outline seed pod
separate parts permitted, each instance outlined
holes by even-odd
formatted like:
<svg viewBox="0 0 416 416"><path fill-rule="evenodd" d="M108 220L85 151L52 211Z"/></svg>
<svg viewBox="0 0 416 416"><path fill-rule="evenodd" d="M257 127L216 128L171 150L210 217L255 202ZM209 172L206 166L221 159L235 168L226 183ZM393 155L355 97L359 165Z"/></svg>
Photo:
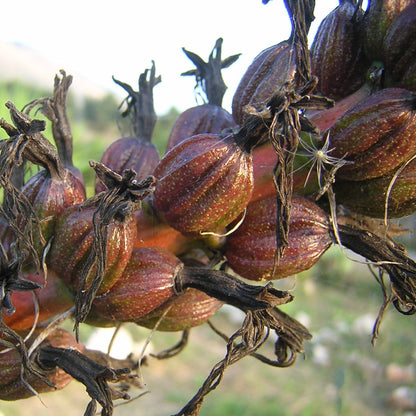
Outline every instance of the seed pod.
<svg viewBox="0 0 416 416"><path fill-rule="evenodd" d="M54 225L56 220L63 211L68 207L84 202L86 198L85 188L78 178L67 169L63 169L61 175L63 176L58 176L52 175L50 170L42 170L32 176L22 189L22 193L27 197L33 208L38 218L41 220L43 237L48 241L54 234Z"/></svg>
<svg viewBox="0 0 416 416"><path fill-rule="evenodd" d="M225 255L231 268L242 277L252 280L267 280L280 279L307 270L312 267L332 244L332 240L330 235L328 215L311 200L295 195L292 198L292 207L288 237L288 245L278 263L275 265L276 241L275 229L276 225L276 210L275 195L250 203L247 208L245 219L239 228L227 237L227 242L225 248Z"/></svg>
<svg viewBox="0 0 416 416"><path fill-rule="evenodd" d="M274 169L278 162L278 157L270 141L258 146L253 149L253 177L254 181L253 192L250 202L265 198L276 194L276 190L274 182ZM306 195L312 193L317 190L314 184L318 182L312 180L316 173L314 170L309 176L309 167L305 162L304 157L295 154L293 173L293 190L298 194Z"/></svg>
<svg viewBox="0 0 416 416"><path fill-rule="evenodd" d="M73 305L73 297L62 280L58 278L52 270L49 269L46 280L43 272L27 272L22 274L22 278L42 285L42 287L31 292L26 291L22 292L14 291L11 295L12 302L16 310L12 315L4 315L3 319L5 324L12 329L16 331L22 331L31 329L36 319L38 324L42 323L51 318L70 309ZM36 313L36 302L38 309L38 316Z"/></svg>
<svg viewBox="0 0 416 416"><path fill-rule="evenodd" d="M56 227L56 236L51 247L48 257L48 267L54 271L66 284L72 291L77 291L87 260L92 248L94 235L93 218L96 210L96 206L83 206L79 204L66 209L58 219ZM106 267L102 281L97 293L104 293L110 289L121 276L132 251L137 229L134 215L129 215L121 221L114 221L107 226L106 263ZM88 287L91 283L92 274L95 270L95 266L89 274Z"/></svg>
<svg viewBox="0 0 416 416"><path fill-rule="evenodd" d="M366 60L364 56L359 26L364 13L355 0L342 0L338 6L324 18L318 29L310 49L310 54L312 73L318 77L319 81L317 89L325 96L337 100L347 96L357 90L364 82L367 69Z"/></svg>
<svg viewBox="0 0 416 416"><path fill-rule="evenodd" d="M106 166L115 172L121 174L126 169L133 169L136 173L136 180L140 181L152 174L154 169L159 161L159 152L155 145L151 142L157 118L154 108L153 97L153 87L162 81L160 76L155 77L155 68L154 61L150 71L149 80L147 80L149 70L147 69L139 76L139 91L134 91L131 86L113 78L114 81L128 92L127 103L127 110L121 115L124 117L129 117L131 123L132 135L120 138L109 145L102 155L101 162ZM106 189L101 181L97 180L96 185L96 194Z"/></svg>
<svg viewBox="0 0 416 416"><path fill-rule="evenodd" d="M195 240L185 236L170 226L166 223L159 220L154 216L146 214L143 208L136 211L134 214L136 218L137 232L137 236L134 242L134 248L149 247L157 247L165 249L176 255L182 254L189 248L195 244Z"/></svg>
<svg viewBox="0 0 416 416"><path fill-rule="evenodd" d="M370 60L379 60L383 58L382 53L383 41L394 19L409 5L415 1L413 0L372 0L368 2L368 7L365 13L362 26L364 48L367 56ZM402 26L402 32L407 32L411 30L411 26Z"/></svg>
<svg viewBox="0 0 416 416"><path fill-rule="evenodd" d="M208 103L206 103L201 105L190 108L181 113L175 122L169 136L166 151L168 151L182 141L192 136L203 133L221 133L231 129L236 126L236 124L230 113L222 107Z"/></svg>
<svg viewBox="0 0 416 416"><path fill-rule="evenodd" d="M134 322L153 316L153 311L160 312L169 306L189 288L196 289L217 300L238 307L244 311L261 309L276 306L288 302L293 298L286 292L279 291L270 287L251 286L237 278L220 270L212 270L206 267L192 267L183 264L181 260L168 251L160 248L149 247L135 249L121 279L106 293L94 299L94 314L107 320ZM212 310L219 303L210 300L208 309ZM206 319L201 316L197 320Z"/></svg>
<svg viewBox="0 0 416 416"><path fill-rule="evenodd" d="M67 284L70 288L77 291L75 302L76 309L84 302L90 305L95 294L103 293L109 289L121 275L130 257L136 235L136 227L134 211L140 208L142 199L146 198L154 189L154 178L150 177L138 183L135 179L135 171L125 170L122 177L101 164L91 161L90 164L94 169L98 177L105 183L108 190L89 199L85 204L71 207L66 210L58 220L56 235L47 260L48 264ZM82 315L88 312L88 308L83 309Z"/></svg>
<svg viewBox="0 0 416 416"><path fill-rule="evenodd" d="M275 92L279 86L283 85L292 81L295 75L297 54L296 45L291 38L272 46L260 52L247 69L240 81L234 94L232 102L232 114L235 121L238 125L242 125L248 116L247 109L249 107L259 110L263 108Z"/></svg>
<svg viewBox="0 0 416 416"><path fill-rule="evenodd" d="M320 131L324 131L333 126L345 113L356 105L361 101L371 95L372 91L370 84L366 83L356 91L340 100L335 103L334 107L327 109L310 112L307 112L306 114L308 118Z"/></svg>
<svg viewBox="0 0 416 416"><path fill-rule="evenodd" d="M254 137L242 137L232 134L228 135L200 134L187 139L170 150L161 160L154 173L157 179L156 189L154 195L156 209L168 224L185 235L193 237L201 237L202 233L211 232L218 233L240 215L250 199L253 188L253 171L251 152L252 140L257 141Z"/></svg>
<svg viewBox="0 0 416 416"><path fill-rule="evenodd" d="M222 77L221 70L228 67L238 59L239 55L234 55L222 60L221 55L222 41L224 40L220 37L216 42L215 46L209 57L208 62L204 62L199 56L183 48L183 50L187 56L195 65L196 69L181 74L184 76L195 76L197 81L196 88L201 88L207 99L205 103L188 109L181 113L175 122L169 135L166 152L183 140L194 135L204 133L220 133L235 126L234 120L231 114L222 107L222 103L223 97L227 88Z"/></svg>
<svg viewBox="0 0 416 416"><path fill-rule="evenodd" d="M375 93L363 100L342 116L333 126L330 130L330 142L331 156L338 158L344 158L352 163L345 164L337 171L337 177L348 180L363 180L383 176L393 171L400 165L416 153L413 136L416 125L416 94L404 89L394 88L386 88Z"/></svg>
<svg viewBox="0 0 416 416"><path fill-rule="evenodd" d="M392 85L408 89L416 92L416 3L412 2L409 6L404 9L392 22L384 38L382 48L382 57L385 64L387 81L392 83Z"/></svg>
<svg viewBox="0 0 416 416"><path fill-rule="evenodd" d="M173 300L168 300L167 303L162 305L136 322L138 325L153 329L157 323L157 330L162 331L181 331L201 325L211 318L224 303L215 298L211 297L200 291L195 289L189 288L182 294L174 296ZM167 307L169 308L166 314Z"/></svg>
<svg viewBox="0 0 416 416"><path fill-rule="evenodd" d="M355 181L337 180L334 188L337 198L337 202L348 207L351 211L373 217L382 218L387 214L387 218L399 218L413 214L416 210L416 161L412 160L407 164L401 166L398 171L382 177L360 181ZM388 202L386 206L387 192L388 194Z"/></svg>
<svg viewBox="0 0 416 416"><path fill-rule="evenodd" d="M21 355L14 349L0 355L0 365L2 377L0 383L0 400L14 401L33 396L33 392L28 389L21 380ZM29 372L25 372L25 380L37 393L44 393L59 390L67 386L73 378L57 366L53 370L46 371L45 375L51 384L49 385L35 375ZM58 328L50 334L39 346L50 345L60 348L71 348L80 351L84 351L84 346L76 341L72 334L67 331ZM32 342L36 338L32 337Z"/></svg>
<svg viewBox="0 0 416 416"><path fill-rule="evenodd" d="M94 301L94 309L97 314L102 317L109 320L134 322L147 314L165 302L175 294L174 283L175 285L175 275L182 266L182 262L175 256L168 251L159 248L151 247L149 248L140 248L134 249L128 262L124 270L122 278L106 293L96 297Z"/></svg>

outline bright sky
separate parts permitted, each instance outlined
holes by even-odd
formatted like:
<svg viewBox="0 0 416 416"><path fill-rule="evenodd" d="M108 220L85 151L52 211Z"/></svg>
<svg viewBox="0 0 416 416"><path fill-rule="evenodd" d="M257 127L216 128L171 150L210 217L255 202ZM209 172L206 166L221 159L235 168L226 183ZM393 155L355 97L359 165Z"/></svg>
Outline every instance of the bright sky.
<svg viewBox="0 0 416 416"><path fill-rule="evenodd" d="M198 54L206 61L218 37L224 38L222 58L238 53L242 54L237 62L222 73L228 88L222 105L230 112L232 96L242 75L255 56L265 48L286 39L290 33L290 23L283 0L272 0L265 6L261 0L120 0L116 1L94 0L73 0L65 2L57 0L8 1L2 8L1 31L3 41L17 42L30 47L43 54L60 68L64 68L70 74L81 74L98 84L125 97L124 91L113 83L111 76L130 84L136 89L138 76L155 61L157 75L161 75L163 81L153 89L156 111L161 115L174 105L182 111L197 104L193 91L194 77L180 77L181 72L192 69L193 65L182 51L182 47ZM316 0L315 21L311 29L312 35L322 18L339 4L337 0Z"/></svg>

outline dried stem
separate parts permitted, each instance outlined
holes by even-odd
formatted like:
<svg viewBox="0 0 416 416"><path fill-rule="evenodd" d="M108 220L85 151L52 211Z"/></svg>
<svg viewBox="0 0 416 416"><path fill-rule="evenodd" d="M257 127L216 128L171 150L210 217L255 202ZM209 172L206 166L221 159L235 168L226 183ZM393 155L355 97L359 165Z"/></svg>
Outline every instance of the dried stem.
<svg viewBox="0 0 416 416"><path fill-rule="evenodd" d="M226 368L247 356L251 355L266 363L281 367L285 367L294 363L297 352L303 352L303 348L301 344L303 340L311 337L308 331L300 324L291 318L274 308L267 308L269 309L254 311L247 311L245 319L241 327L227 340L227 352L224 358L215 365L207 378L199 390L181 411L174 416L193 416L198 414L203 402L205 396L215 389L220 383ZM275 345L276 360L272 361L267 359L256 352L266 341L269 335L270 328L277 331L279 337Z"/></svg>
<svg viewBox="0 0 416 416"><path fill-rule="evenodd" d="M197 267L185 267L177 275L175 281L175 287L178 293L182 293L186 288L191 287L202 291L208 295L244 311L260 310L290 302L293 298L290 293L273 288L271 284L264 286L250 285L235 277L223 271Z"/></svg>
<svg viewBox="0 0 416 416"><path fill-rule="evenodd" d="M386 272L390 279L393 296L393 303L397 310L402 313L408 315L416 313L416 262L408 257L404 248L393 240L386 237L383 238L368 230L361 229L357 226L353 227L349 225L340 224L338 227L339 237L343 246L348 248L372 262Z"/></svg>

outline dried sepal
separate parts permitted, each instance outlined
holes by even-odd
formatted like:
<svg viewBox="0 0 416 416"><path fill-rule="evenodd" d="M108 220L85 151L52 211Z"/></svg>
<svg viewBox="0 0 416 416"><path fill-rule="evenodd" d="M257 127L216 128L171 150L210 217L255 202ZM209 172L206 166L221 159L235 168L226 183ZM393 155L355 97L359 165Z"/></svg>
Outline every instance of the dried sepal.
<svg viewBox="0 0 416 416"><path fill-rule="evenodd" d="M202 88L203 92L206 94L209 104L215 105L221 107L224 94L227 88L223 80L221 73L221 69L225 69L234 63L239 58L240 54L233 55L223 60L221 56L223 38L217 38L215 45L209 56L208 62L206 62L200 57L198 55L183 48L183 51L189 59L193 62L197 69L190 70L183 73L180 75L187 76L195 76L196 80L196 88Z"/></svg>
<svg viewBox="0 0 416 416"><path fill-rule="evenodd" d="M161 76L156 76L155 64L153 60L151 69L146 69L139 77L138 85L140 90L136 91L128 84L118 80L113 77L113 81L124 89L128 93L128 97L124 101L127 105L126 110L122 112L122 117L128 117L131 123L132 135L146 141L150 141L157 120L157 116L154 109L153 100L153 88L161 82Z"/></svg>
<svg viewBox="0 0 416 416"><path fill-rule="evenodd" d="M41 347L37 353L36 361L41 368L50 369L58 366L75 379L85 385L87 392L92 399L87 408L86 415L94 415L97 401L102 407L101 415L110 416L113 412L113 399L115 395L117 398L130 399L126 393L120 394L113 390L108 383L115 383L125 378L126 374L130 373L130 368L121 368L115 369L102 365L91 359L84 354L74 349L64 348L58 348L50 345Z"/></svg>

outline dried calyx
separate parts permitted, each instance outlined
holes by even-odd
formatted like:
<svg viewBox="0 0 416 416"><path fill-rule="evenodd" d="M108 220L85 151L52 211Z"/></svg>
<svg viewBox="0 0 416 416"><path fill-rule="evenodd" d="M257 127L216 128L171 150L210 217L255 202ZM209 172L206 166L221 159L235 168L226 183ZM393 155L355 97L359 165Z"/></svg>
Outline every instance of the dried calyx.
<svg viewBox="0 0 416 416"><path fill-rule="evenodd" d="M102 406L102 415L110 416L113 411L113 400L120 399L129 399L129 395L125 391L130 387L141 387L138 378L131 372L138 368L138 362L129 357L123 360L115 359L107 354L97 351L86 349L82 343L78 343L69 332L56 327L56 322L31 336L27 341L24 358L20 357L19 347L3 350L0 359L3 377L0 384L0 398L6 400L18 400L42 393L62 389L73 379L77 380L84 385L91 399L84 414L92 416L96 414L97 402Z"/></svg>
<svg viewBox="0 0 416 416"><path fill-rule="evenodd" d="M391 290L392 294L391 301L399 312L408 315L416 313L416 262L411 259L407 254L403 246L396 242L387 235L381 236L379 232L374 232L367 229L363 229L355 222L348 218L341 218L338 228L339 237L343 246L364 257L371 264L388 274L391 284Z"/></svg>
<svg viewBox="0 0 416 416"><path fill-rule="evenodd" d="M52 133L60 159L64 167L68 169L79 179L83 181L82 175L78 168L73 165L73 135L67 112L67 100L69 89L72 83L73 77L66 74L65 70L60 70L61 78L56 74L54 81L54 88L52 97L37 99L25 106L24 110L29 113L34 107L39 107L39 109L52 124Z"/></svg>
<svg viewBox="0 0 416 416"><path fill-rule="evenodd" d="M166 152L182 141L197 134L204 133L219 133L230 130L236 126L236 124L231 114L221 106L224 94L227 88L222 77L222 70L228 67L238 59L239 55L234 55L222 60L221 56L222 38L219 38L216 42L215 46L211 53L207 62L194 53L182 48L188 58L195 64L196 68L192 70L182 73L183 76L195 76L196 80L195 90L198 96L202 96L203 104L189 108L180 114L176 120L170 132L166 148Z"/></svg>
<svg viewBox="0 0 416 416"><path fill-rule="evenodd" d="M2 152L2 161L1 168L2 176L6 168L5 163L15 161L9 165L18 166L22 163L22 157L35 164L48 170L51 176L62 179L64 174L64 170L60 159L53 145L40 133L45 130L46 124L43 120L32 119L26 114L18 110L12 102L8 101L6 105L10 112L10 116L14 126L9 124L3 118L1 121L1 126L11 138L3 145Z"/></svg>
<svg viewBox="0 0 416 416"><path fill-rule="evenodd" d="M183 48L184 52L187 56L195 65L197 69L190 70L183 73L180 75L187 76L196 76L196 88L201 88L205 94L209 102L207 103L221 107L224 94L227 88L221 74L221 70L227 68L235 62L239 58L240 54L235 54L223 60L222 61L221 54L223 38L218 38L207 62L203 61L198 55Z"/></svg>
<svg viewBox="0 0 416 416"><path fill-rule="evenodd" d="M93 359L89 357L88 351L82 353L74 349L54 347L55 346L47 345L42 347L37 351L35 359L39 367L46 370L50 370L56 367L61 368L75 379L85 385L87 392L91 398L84 415L89 416L96 414L97 402L102 406L101 416L110 416L113 412L113 399L120 399L128 400L130 398L127 393L115 389L108 383L114 383L125 382L129 377L131 370L137 367L138 364L132 361L128 367L125 367L127 360L120 361L121 367L117 368L112 368L101 364L97 358ZM118 360L112 359L113 364ZM94 352L94 356L100 353Z"/></svg>
<svg viewBox="0 0 416 416"><path fill-rule="evenodd" d="M130 126L132 131L132 135L143 140L150 141L152 136L155 125L157 120L157 116L154 109L153 96L153 88L161 82L161 76L156 76L155 62L152 62L152 66L150 70L146 69L139 77L138 83L139 87L139 91L134 91L132 87L126 83L118 80L113 77L113 81L124 89L128 93L128 97L124 100L128 106L122 113L122 117L128 117L130 121Z"/></svg>
<svg viewBox="0 0 416 416"><path fill-rule="evenodd" d="M3 309L10 315L16 311L11 299L11 294L15 291L32 291L41 287L41 285L19 277L21 267L24 257L16 254L18 253L12 253L13 258L9 260L8 257L1 244L0 245L0 314L2 317ZM0 322L4 322L2 318Z"/></svg>
<svg viewBox="0 0 416 416"><path fill-rule="evenodd" d="M153 89L161 80L160 76L156 77L155 66L154 61L150 70L146 69L139 77L139 88L136 92L129 84L116 80L113 76L114 81L126 91L128 95L121 105L125 102L127 106L125 110L121 112L122 117L128 119L128 134L124 135L110 144L103 153L100 162L120 175L126 169L133 169L136 173L136 180L143 180L154 172L153 171L160 159L158 149L152 141L153 133L157 118L154 108L153 93ZM106 189L99 177L95 189L97 194Z"/></svg>

